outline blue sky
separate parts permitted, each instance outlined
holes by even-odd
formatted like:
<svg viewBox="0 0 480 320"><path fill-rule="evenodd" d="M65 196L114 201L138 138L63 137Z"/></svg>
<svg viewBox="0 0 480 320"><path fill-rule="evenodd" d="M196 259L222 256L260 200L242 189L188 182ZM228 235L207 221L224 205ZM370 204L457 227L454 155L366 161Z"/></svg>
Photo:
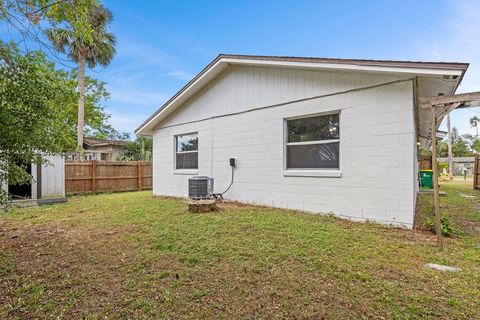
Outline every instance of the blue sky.
<svg viewBox="0 0 480 320"><path fill-rule="evenodd" d="M471 62L471 66L459 91L480 91L480 20L476 15L480 10L480 1L473 0L431 1L222 1L132 1L108 0L103 3L113 11L114 19L112 30L118 38L117 54L110 66L89 71L91 75L107 82L111 97L106 103L108 112L112 115L111 124L120 131L132 131L191 78L220 53L351 58ZM453 125L458 127L462 133L475 131L468 126L468 119L474 115L480 116L480 108L466 111L454 111L452 115Z"/></svg>

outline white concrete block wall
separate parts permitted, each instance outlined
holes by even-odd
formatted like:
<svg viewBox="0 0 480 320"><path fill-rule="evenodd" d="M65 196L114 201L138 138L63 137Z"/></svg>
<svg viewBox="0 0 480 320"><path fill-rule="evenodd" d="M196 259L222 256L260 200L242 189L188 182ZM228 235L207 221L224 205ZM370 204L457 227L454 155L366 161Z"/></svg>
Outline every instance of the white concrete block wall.
<svg viewBox="0 0 480 320"><path fill-rule="evenodd" d="M398 77L360 74L352 74L267 68L241 68L235 67L190 100L185 106L159 125L154 135L154 147L153 194L158 195L186 196L189 175L176 174L174 168L174 135L198 131L199 141L199 164L198 175L214 176L216 193L223 191L230 182L230 170L228 159L232 157L237 159L234 185L224 197L241 201L313 212L333 213L339 216L357 220L372 220L382 223L389 223L411 227L413 222L415 199L415 132L412 83L407 81L380 87L249 112L193 123L178 125L186 122L250 109L320 94L339 92L358 87L398 80ZM284 118L328 112L340 110L340 178L316 177L296 177L284 176Z"/></svg>

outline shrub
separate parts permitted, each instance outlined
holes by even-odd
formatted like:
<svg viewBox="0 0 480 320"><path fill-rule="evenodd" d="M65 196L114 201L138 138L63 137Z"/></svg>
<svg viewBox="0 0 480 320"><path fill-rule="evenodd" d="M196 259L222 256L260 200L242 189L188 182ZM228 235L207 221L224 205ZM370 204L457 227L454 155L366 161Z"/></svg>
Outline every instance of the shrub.
<svg viewBox="0 0 480 320"><path fill-rule="evenodd" d="M437 165L438 170L439 174L443 174L445 172L449 173L448 172L448 163L439 162Z"/></svg>
<svg viewBox="0 0 480 320"><path fill-rule="evenodd" d="M441 215L441 231L443 236L449 237L453 235L456 229L453 222L449 217L445 215ZM436 232L435 223L435 218L434 216L426 219L425 224L425 225L430 231L434 233Z"/></svg>

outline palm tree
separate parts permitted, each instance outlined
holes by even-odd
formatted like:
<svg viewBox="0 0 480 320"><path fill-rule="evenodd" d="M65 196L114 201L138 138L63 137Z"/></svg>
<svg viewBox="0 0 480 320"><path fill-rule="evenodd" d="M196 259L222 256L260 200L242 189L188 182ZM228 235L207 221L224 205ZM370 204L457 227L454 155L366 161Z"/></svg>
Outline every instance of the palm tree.
<svg viewBox="0 0 480 320"><path fill-rule="evenodd" d="M478 134L479 136L478 130L478 126L480 123L480 118L476 117L478 116L473 116L475 117L470 118L469 122L471 126L471 127L475 127L476 129L476 139L478 139Z"/></svg>
<svg viewBox="0 0 480 320"><path fill-rule="evenodd" d="M46 35L52 43L56 50L66 54L74 61L78 64L78 75L77 86L79 94L78 107L77 140L77 146L80 153L83 148L84 122L85 88L85 64L91 69L98 65L105 66L109 64L116 52L115 46L116 42L115 36L106 29L113 18L111 11L101 5L94 5L88 11L88 21L91 27L91 35L88 37L82 36L74 26L74 22L70 23L71 27L65 28L51 28L46 31Z"/></svg>

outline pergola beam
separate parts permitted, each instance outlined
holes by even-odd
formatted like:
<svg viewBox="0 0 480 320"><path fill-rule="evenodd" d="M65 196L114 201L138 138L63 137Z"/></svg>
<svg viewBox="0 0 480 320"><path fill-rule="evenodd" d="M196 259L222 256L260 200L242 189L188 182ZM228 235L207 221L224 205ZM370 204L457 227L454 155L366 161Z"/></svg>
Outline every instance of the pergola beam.
<svg viewBox="0 0 480 320"><path fill-rule="evenodd" d="M436 106L436 107L441 110L436 114L436 120L438 124L442 121L445 116L446 116L452 111L457 108L462 104L458 102L454 103L452 103L448 105L445 105L444 108L440 108L443 106Z"/></svg>
<svg viewBox="0 0 480 320"><path fill-rule="evenodd" d="M480 91L472 92L460 94L451 95L447 96L439 96L423 97L419 98L420 107L427 107L439 105L444 105L454 103L465 103L475 101L480 101Z"/></svg>
<svg viewBox="0 0 480 320"><path fill-rule="evenodd" d="M466 102L461 105L462 106L457 107L458 109L469 108L476 107L480 107L480 100L475 100L467 102Z"/></svg>

